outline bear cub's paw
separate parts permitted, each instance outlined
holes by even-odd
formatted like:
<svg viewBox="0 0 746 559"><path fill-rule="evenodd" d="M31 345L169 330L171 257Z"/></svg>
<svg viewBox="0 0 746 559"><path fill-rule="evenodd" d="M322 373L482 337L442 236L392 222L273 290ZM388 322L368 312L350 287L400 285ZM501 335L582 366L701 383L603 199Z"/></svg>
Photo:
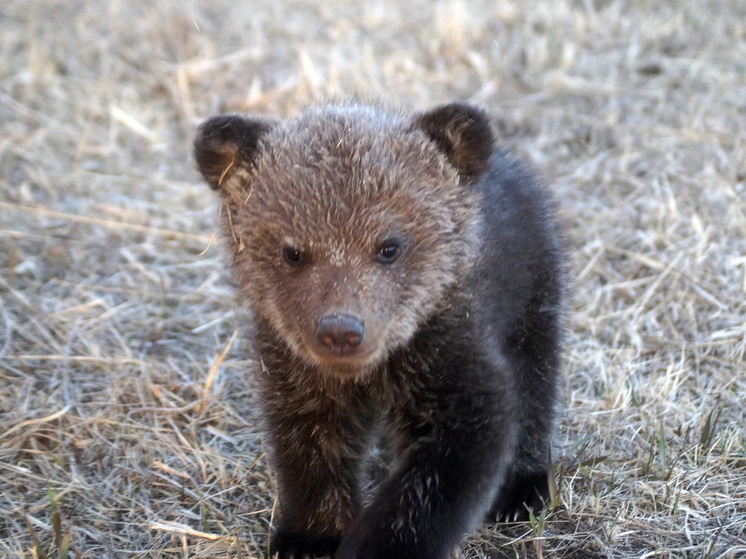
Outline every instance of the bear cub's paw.
<svg viewBox="0 0 746 559"><path fill-rule="evenodd" d="M533 515L538 515L550 499L549 472L544 470L538 472L515 474L509 478L489 512L487 520L491 522L524 522L529 520L529 514L528 509L532 509Z"/></svg>
<svg viewBox="0 0 746 559"><path fill-rule="evenodd" d="M340 541L339 536L321 535L313 535L288 532L277 532L271 537L269 558L282 559L316 559L327 558L332 559Z"/></svg>

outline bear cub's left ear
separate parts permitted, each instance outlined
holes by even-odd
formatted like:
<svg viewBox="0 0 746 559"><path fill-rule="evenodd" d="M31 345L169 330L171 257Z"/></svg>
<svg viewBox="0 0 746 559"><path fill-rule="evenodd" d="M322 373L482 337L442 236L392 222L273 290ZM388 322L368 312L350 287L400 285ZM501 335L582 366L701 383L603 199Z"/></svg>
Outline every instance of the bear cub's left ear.
<svg viewBox="0 0 746 559"><path fill-rule="evenodd" d="M194 153L198 168L209 186L215 190L219 190L232 170L250 163L256 156L260 138L274 127L276 123L270 119L251 118L235 115L224 115L210 118L199 126L194 142Z"/></svg>
<svg viewBox="0 0 746 559"><path fill-rule="evenodd" d="M451 164L458 169L463 178L468 180L476 178L487 170L494 147L494 138L489 119L484 111L471 105L460 103L450 103L417 115L414 122L415 126L423 130L445 154Z"/></svg>

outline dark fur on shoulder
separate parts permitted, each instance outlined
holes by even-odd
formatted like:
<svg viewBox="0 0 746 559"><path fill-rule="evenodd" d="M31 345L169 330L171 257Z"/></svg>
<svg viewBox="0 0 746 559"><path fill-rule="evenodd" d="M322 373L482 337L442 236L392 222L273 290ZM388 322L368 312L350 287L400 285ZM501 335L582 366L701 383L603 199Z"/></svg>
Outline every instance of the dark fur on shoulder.
<svg viewBox="0 0 746 559"><path fill-rule="evenodd" d="M218 116L202 124L195 140L195 157L204 178L223 200L220 222L230 249L232 270L255 318L254 351L261 368L258 372L266 436L281 509L270 541L270 552L284 559L319 556L341 559L444 559L463 536L488 514L493 519L526 519L527 507L539 510L549 495L549 448L558 390L564 285L562 252L549 198L535 176L510 155L495 148L492 130L485 112L465 104L452 104L407 117L372 106L332 104L309 108L286 122L239 116ZM394 454L389 474L366 507L361 506L366 453L382 428Z"/></svg>

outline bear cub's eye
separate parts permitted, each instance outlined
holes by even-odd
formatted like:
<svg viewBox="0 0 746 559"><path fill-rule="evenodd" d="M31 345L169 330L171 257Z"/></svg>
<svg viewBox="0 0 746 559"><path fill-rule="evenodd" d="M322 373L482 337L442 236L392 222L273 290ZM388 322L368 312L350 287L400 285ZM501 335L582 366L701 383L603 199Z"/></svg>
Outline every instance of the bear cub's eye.
<svg viewBox="0 0 746 559"><path fill-rule="evenodd" d="M300 266L304 264L306 260L304 253L300 250L294 247L286 244L283 248L283 255L285 262L293 266Z"/></svg>
<svg viewBox="0 0 746 559"><path fill-rule="evenodd" d="M376 252L375 258L379 263L388 264L392 263L401 255L401 243L395 239L387 239L379 246Z"/></svg>

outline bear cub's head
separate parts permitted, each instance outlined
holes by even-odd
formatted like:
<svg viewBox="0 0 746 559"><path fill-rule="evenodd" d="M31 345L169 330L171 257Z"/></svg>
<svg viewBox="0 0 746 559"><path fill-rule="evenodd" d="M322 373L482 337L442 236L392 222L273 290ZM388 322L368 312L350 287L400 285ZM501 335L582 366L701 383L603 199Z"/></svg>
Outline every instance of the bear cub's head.
<svg viewBox="0 0 746 559"><path fill-rule="evenodd" d="M480 110L464 104L451 104L411 116L403 116L365 105L327 105L310 108L283 123L271 119L237 116L217 116L200 126L194 144L197 164L207 183L221 195L220 225L231 247L233 273L255 316L302 361L341 378L355 378L383 363L393 351L408 343L427 318L453 304L458 282L466 274L478 252L479 193L471 186L488 168L494 140L487 116Z"/></svg>

